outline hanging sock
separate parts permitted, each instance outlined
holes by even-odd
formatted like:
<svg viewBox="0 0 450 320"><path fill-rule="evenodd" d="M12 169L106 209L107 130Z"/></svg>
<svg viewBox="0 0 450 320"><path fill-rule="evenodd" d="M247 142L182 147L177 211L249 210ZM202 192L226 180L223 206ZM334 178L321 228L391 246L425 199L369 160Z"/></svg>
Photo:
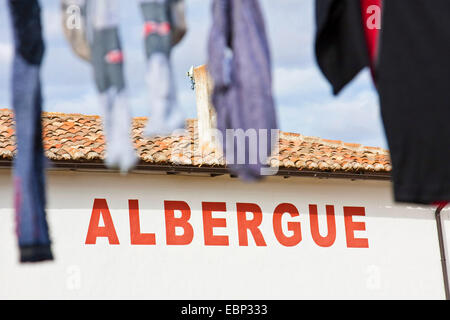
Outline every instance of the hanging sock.
<svg viewBox="0 0 450 320"><path fill-rule="evenodd" d="M227 166L242 179L248 181L258 180L264 175L270 174L271 170L265 163L267 158L271 153L272 148L278 141L276 114L272 94L272 86L271 63L264 22L258 0L213 0L213 24L210 33L208 50L209 54L208 68L214 83L214 88L212 100L217 114L217 127L222 132L225 141L224 152L227 159ZM248 132L249 140L236 138L235 134L240 135Z"/></svg>
<svg viewBox="0 0 450 320"><path fill-rule="evenodd" d="M123 65L124 59L118 32L119 17L118 0L87 0L86 7L88 34L91 50L91 61L93 68L96 85L98 90L106 142L106 165L111 168L118 168L125 174L134 167L138 161L131 139L131 128L132 118L126 95Z"/></svg>
<svg viewBox="0 0 450 320"><path fill-rule="evenodd" d="M45 161L42 142L42 125L41 120L42 102L40 78L40 67L43 59L44 51L40 13L40 7L37 0L9 0L9 9L14 32L15 52L13 63L12 86L12 102L14 110L17 145L17 155L14 161L14 175L16 224L20 253L20 262L37 262L49 260L53 260L45 209Z"/></svg>
<svg viewBox="0 0 450 320"><path fill-rule="evenodd" d="M139 0L144 20L144 27L145 47L147 62L147 72L146 79L149 90L150 104L150 118L145 130L144 134L149 137L160 135L167 135L178 129L184 129L185 115L182 109L177 102L176 90L171 61L171 52L173 44L173 29L171 15L172 5L174 1L168 0Z"/></svg>

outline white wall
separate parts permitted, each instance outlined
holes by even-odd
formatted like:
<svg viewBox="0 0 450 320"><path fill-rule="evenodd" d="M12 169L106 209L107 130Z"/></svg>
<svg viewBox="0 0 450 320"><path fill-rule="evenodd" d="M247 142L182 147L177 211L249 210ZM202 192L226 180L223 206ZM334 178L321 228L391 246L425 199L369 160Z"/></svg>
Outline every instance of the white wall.
<svg viewBox="0 0 450 320"><path fill-rule="evenodd" d="M226 177L192 177L140 174L125 176L110 173L50 172L48 180L49 221L54 242L55 262L34 265L18 265L12 205L12 184L9 170L0 170L0 298L134 298L157 299L225 299L392 298L408 298L443 299L444 294L438 242L433 211L429 208L397 206L392 203L390 183L377 181L324 180L312 178L271 178L260 184L248 184ZM164 200L185 200L192 210L191 223L194 229L194 241L188 246L167 246L165 239ZM236 202L256 203L264 210L261 231L268 246L257 248L250 234L248 247L239 246L236 217ZM105 238L99 238L96 245L84 245L95 198L106 198L121 245L109 245ZM300 221L303 239L296 247L283 247L275 238L272 224L273 210L279 203L293 203L300 211L300 217L293 218L285 217L283 223L285 229L287 221ZM216 228L215 234L229 236L229 246L204 246L201 201L226 202L227 213L214 213L214 217L226 218L227 228ZM333 246L326 248L319 247L312 239L308 211L308 204L318 204L322 234L326 235L325 205L334 205L336 216L336 240ZM347 248L343 211L344 206L365 207L366 217L355 217L354 221L365 221L366 231L355 231L355 237L368 239L369 248ZM130 244L128 199L139 199L141 232L156 234L156 246L138 246ZM446 210L446 229L450 228L449 216ZM450 231L446 241L450 243Z"/></svg>

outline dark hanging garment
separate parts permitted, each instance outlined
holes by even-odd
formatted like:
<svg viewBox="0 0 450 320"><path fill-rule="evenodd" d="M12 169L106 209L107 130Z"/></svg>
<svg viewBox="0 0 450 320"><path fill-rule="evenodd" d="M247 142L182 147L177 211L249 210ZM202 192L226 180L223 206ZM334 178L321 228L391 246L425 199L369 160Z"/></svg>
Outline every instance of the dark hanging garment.
<svg viewBox="0 0 450 320"><path fill-rule="evenodd" d="M382 117L392 159L395 200L399 202L426 204L450 201L450 170L445 160L450 157L450 58L450 30L449 26L450 0L412 0L404 1L395 1L383 1L383 19L376 70L376 78L380 101ZM360 18L353 6L360 7L360 1L344 0L317 0L318 28L316 49L317 58L324 73L337 92L353 78L348 75L356 76L359 69L369 64L368 54L360 50L364 40L355 30L362 30ZM353 58L360 63L348 64ZM347 40L342 37L347 32ZM349 42L353 42L354 51Z"/></svg>
<svg viewBox="0 0 450 320"><path fill-rule="evenodd" d="M362 69L370 65L370 60L366 43L361 12L361 5L359 0L316 0L316 38L315 49L318 65L332 86L334 94L338 94Z"/></svg>
<svg viewBox="0 0 450 320"><path fill-rule="evenodd" d="M384 17L380 50L378 77L378 85L383 119L392 157L395 192L397 201L425 203L450 201L450 169L446 161L450 156L450 43L450 0L416 0L398 1L384 1L383 13Z"/></svg>
<svg viewBox="0 0 450 320"><path fill-rule="evenodd" d="M269 175L272 171L266 165L266 160L277 141L277 123L272 92L271 60L262 13L257 0L213 0L213 23L209 40L209 57L208 68L214 83L214 88L212 100L217 114L217 127L222 132L224 139L224 151L229 169L244 180L251 181L260 179L262 175ZM247 138L243 139L243 134L247 132Z"/></svg>
<svg viewBox="0 0 450 320"><path fill-rule="evenodd" d="M9 8L14 34L15 52L13 64L12 83L12 100L15 116L15 124L17 143L17 155L14 164L16 227L20 251L20 262L37 262L53 259L46 217L45 206L45 161L42 142L42 127L41 120L42 102L40 76L40 67L44 52L44 44L40 16L40 8L37 0L9 0Z"/></svg>

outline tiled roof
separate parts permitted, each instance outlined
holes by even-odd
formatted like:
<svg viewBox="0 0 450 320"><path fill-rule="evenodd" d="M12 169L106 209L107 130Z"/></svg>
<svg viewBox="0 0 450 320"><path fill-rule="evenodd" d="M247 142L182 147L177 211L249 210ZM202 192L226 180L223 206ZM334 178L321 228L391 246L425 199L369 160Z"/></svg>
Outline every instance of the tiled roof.
<svg viewBox="0 0 450 320"><path fill-rule="evenodd" d="M269 160L273 166L279 165L280 169L294 171L372 173L382 173L389 174L391 167L388 151L383 149L305 136L298 134L281 132L280 137L280 152ZM44 143L46 156L51 160L58 162L100 163L104 159L105 151L105 141L102 131L101 120L99 116L90 116L79 114L43 113ZM224 168L223 158L213 150L205 150L197 147L196 120L187 120L188 136L176 136L158 137L150 139L143 137L142 133L146 123L147 118L134 118L133 123L133 139L142 164L151 165L159 165ZM16 151L12 111L8 109L0 109L0 160L11 161Z"/></svg>

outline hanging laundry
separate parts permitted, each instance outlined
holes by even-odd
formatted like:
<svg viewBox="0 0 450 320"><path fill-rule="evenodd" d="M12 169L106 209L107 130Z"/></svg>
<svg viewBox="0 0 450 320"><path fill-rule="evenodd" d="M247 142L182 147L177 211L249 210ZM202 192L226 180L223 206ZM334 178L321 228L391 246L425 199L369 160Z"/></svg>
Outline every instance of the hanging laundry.
<svg viewBox="0 0 450 320"><path fill-rule="evenodd" d="M224 152L227 159L227 166L244 180L250 181L260 179L263 171L268 169L265 162L273 147L278 141L278 136L274 133L278 127L272 94L272 85L271 62L264 22L258 0L214 0L212 11L212 28L210 34L208 49L209 53L208 69L214 83L214 89L212 99L217 115L217 127L222 132L225 141ZM245 140L233 137L234 133L239 135L239 131L254 133L253 137ZM238 160L245 149L244 161Z"/></svg>
<svg viewBox="0 0 450 320"><path fill-rule="evenodd" d="M125 83L123 67L124 57L118 32L119 19L118 0L62 0L62 7L64 19L63 23L65 34L75 53L83 59L90 60L93 66L96 82L100 95L107 147L107 153L106 164L110 167L120 167L122 171L126 172L134 166L137 159L129 141L131 117L127 100L125 94ZM146 77L149 90L150 101L149 105L150 113L150 119L144 133L148 136L171 134L174 130L184 128L185 115L177 102L175 84L170 59L172 47L180 42L187 30L184 14L184 0L138 0L145 21L144 28L144 33L147 62L147 72ZM73 21L74 12L81 16L78 21ZM79 28L70 28L70 24L79 23ZM85 47L87 42L89 50ZM74 7L76 12L72 11Z"/></svg>
<svg viewBox="0 0 450 320"><path fill-rule="evenodd" d="M174 42L180 41L180 33L174 40L174 32L172 20L172 11L173 5L181 1L161 0L139 0L141 7L143 17L145 22L144 27L145 49L147 61L147 74L146 78L149 91L150 101L150 118L144 133L147 136L166 135L170 134L175 130L184 128L185 115L182 109L177 103L176 90L170 57ZM179 17L180 13L175 16Z"/></svg>
<svg viewBox="0 0 450 320"><path fill-rule="evenodd" d="M359 1L351 0L316 0L316 34L315 51L318 64L325 76L332 85L334 94L338 94L363 68L370 66L370 60L366 43L361 14L361 5Z"/></svg>
<svg viewBox="0 0 450 320"><path fill-rule="evenodd" d="M126 93L124 74L124 57L119 36L119 5L118 0L87 0L85 10L87 17L87 38L90 44L91 61L93 68L96 85L98 89L106 143L106 166L113 168L120 168L121 172L127 172L133 168L137 162L137 156L131 140L131 113Z"/></svg>
<svg viewBox="0 0 450 320"><path fill-rule="evenodd" d="M383 26L380 47L378 82L382 112L394 167L394 181L397 198L402 201L425 203L450 201L450 168L441 160L450 157L450 89L450 31L448 17L450 10L450 2L445 0L422 1L412 0L402 6L399 1L383 1Z"/></svg>
<svg viewBox="0 0 450 320"><path fill-rule="evenodd" d="M383 18L378 57L375 67L377 88L379 93L382 117L391 155L393 170L394 193L396 201L421 204L444 203L450 201L450 168L442 161L450 156L450 126L448 126L450 93L447 86L450 82L450 30L448 26L448 12L450 12L450 2L446 0L425 1L421 0L410 0L407 5L402 1L382 1L382 12ZM316 54L319 65L332 86L336 95L363 68L370 65L370 58L368 54L361 18L361 2L349 0L316 0L317 20Z"/></svg>
<svg viewBox="0 0 450 320"><path fill-rule="evenodd" d="M53 259L48 227L46 219L45 172L46 163L43 150L41 114L42 108L42 101L40 75L40 68L44 53L44 45L40 14L40 7L37 0L9 0L9 10L14 32L15 53L13 62L12 85L12 103L14 110L17 147L17 155L14 161L14 175L16 224L20 253L20 262L39 262Z"/></svg>

